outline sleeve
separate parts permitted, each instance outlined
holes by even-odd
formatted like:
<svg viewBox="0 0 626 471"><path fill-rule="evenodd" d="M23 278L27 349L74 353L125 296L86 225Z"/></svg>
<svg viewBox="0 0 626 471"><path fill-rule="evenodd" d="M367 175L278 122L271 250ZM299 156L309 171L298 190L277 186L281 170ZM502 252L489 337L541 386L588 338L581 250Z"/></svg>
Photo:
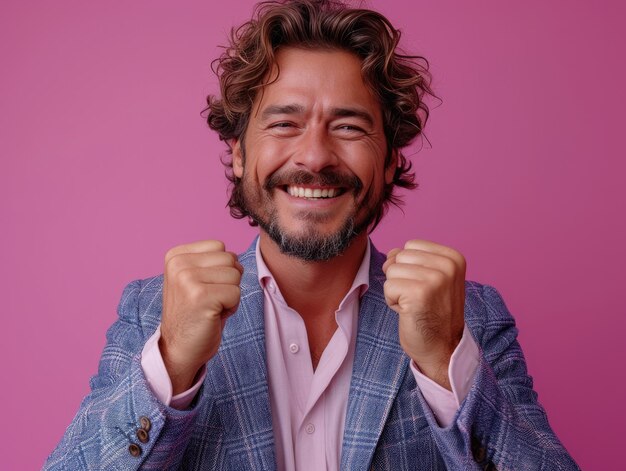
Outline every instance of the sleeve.
<svg viewBox="0 0 626 471"><path fill-rule="evenodd" d="M152 392L162 403L175 409L182 410L189 407L200 389L206 377L206 364L201 368L196 377L191 388L177 395L173 396L173 387L162 357L158 344L161 336L159 325L154 333L145 344L141 354L141 364L144 374Z"/></svg>
<svg viewBox="0 0 626 471"><path fill-rule="evenodd" d="M135 280L125 288L118 310L118 319L107 332L107 341L101 357L97 374L90 380L91 391L82 402L80 408L59 444L49 457L43 468L45 470L139 469L169 469L178 467L190 437L197 409L181 411L169 407L160 402L152 392L144 375L141 365L141 349L152 331L145 333L140 314L140 295L144 282ZM157 297L162 296L160 288L146 295L147 299L141 309L146 316L153 315L155 325L161 312L154 313Z"/></svg>
<svg viewBox="0 0 626 471"><path fill-rule="evenodd" d="M527 372L525 360L517 338L515 323L498 292L492 287L473 284L466 302L466 320L480 348L479 364L470 390L448 427L440 427L420 392L418 396L438 447L448 469L487 470L580 470L551 429L545 411L537 400L537 395L533 389L532 379Z"/></svg>
<svg viewBox="0 0 626 471"><path fill-rule="evenodd" d="M452 354L448 370L452 391L447 390L423 374L412 360L410 366L418 386L425 400L434 414L439 425L446 427L452 422L457 411L469 392L479 361L479 349L466 324L465 325L461 340Z"/></svg>

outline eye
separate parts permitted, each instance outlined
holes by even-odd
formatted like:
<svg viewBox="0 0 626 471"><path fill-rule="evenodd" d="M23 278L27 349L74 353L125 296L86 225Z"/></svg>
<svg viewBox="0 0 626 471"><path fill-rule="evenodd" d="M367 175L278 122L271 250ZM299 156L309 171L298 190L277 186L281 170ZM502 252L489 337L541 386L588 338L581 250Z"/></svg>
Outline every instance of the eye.
<svg viewBox="0 0 626 471"><path fill-rule="evenodd" d="M295 122L289 121L280 121L269 124L267 129L270 133L278 137L291 137L297 135L299 131L299 127Z"/></svg>
<svg viewBox="0 0 626 471"><path fill-rule="evenodd" d="M347 124L340 124L335 127L336 132L343 136L350 137L354 137L366 134L366 132L363 128L359 126L354 124L350 124L346 123Z"/></svg>

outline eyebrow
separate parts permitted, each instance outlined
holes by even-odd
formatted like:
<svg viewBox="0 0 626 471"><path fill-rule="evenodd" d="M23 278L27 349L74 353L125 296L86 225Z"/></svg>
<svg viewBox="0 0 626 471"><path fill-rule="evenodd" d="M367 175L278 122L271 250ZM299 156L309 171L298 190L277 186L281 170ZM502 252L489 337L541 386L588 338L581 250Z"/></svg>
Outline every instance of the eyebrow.
<svg viewBox="0 0 626 471"><path fill-rule="evenodd" d="M371 114L363 110L355 108L333 108L332 111L332 115L336 117L353 117L358 118L368 123L370 126L374 126L374 119Z"/></svg>
<svg viewBox="0 0 626 471"><path fill-rule="evenodd" d="M286 115L301 114L305 111L303 105L293 104L289 104L287 105L271 105L264 109L261 115L261 119L265 120L273 116L278 115Z"/></svg>
<svg viewBox="0 0 626 471"><path fill-rule="evenodd" d="M293 103L295 104L277 105L270 105L263 110L261 114L261 119L266 120L277 115L284 115L305 114L305 106ZM363 120L371 126L374 126L374 119L371 114L361 109L346 107L339 108L333 108L330 113L334 117L354 117Z"/></svg>

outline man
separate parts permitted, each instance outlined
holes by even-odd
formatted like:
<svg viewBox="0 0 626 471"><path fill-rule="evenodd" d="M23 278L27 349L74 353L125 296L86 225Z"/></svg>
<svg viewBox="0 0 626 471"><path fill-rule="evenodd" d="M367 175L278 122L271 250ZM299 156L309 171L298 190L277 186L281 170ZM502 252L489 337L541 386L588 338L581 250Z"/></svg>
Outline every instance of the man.
<svg viewBox="0 0 626 471"><path fill-rule="evenodd" d="M222 98L209 98L208 123L227 143L232 156L228 173L234 185L229 205L234 216L247 217L260 226L259 237L240 257L226 250L224 242L209 240L175 247L166 254L164 276L131 283L124 292L119 310L120 319L113 325L91 391L45 468L49 469L382 469L579 469L551 431L526 372L513 321L495 289L465 281L465 261L459 252L432 242L414 239L383 257L369 242L367 234L380 220L396 186L414 187L409 165L400 150L421 133L428 112L422 98L430 93L428 72L419 59L401 55L396 49L399 33L379 14L324 1L301 1L264 3L252 20L236 31L218 66Z"/></svg>

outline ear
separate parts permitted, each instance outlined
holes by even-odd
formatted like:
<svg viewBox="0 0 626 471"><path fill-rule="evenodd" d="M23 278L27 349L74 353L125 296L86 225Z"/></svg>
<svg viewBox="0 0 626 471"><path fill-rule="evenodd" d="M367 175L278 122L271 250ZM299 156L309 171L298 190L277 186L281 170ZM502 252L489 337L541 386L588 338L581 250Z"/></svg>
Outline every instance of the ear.
<svg viewBox="0 0 626 471"><path fill-rule="evenodd" d="M232 154L233 174L238 178L242 178L243 174L243 154L240 142L238 139L234 139L229 143L231 144Z"/></svg>
<svg viewBox="0 0 626 471"><path fill-rule="evenodd" d="M395 175L398 163L398 155L399 151L396 149L391 150L391 157L389 162L385 170L385 183L388 185L392 183Z"/></svg>

